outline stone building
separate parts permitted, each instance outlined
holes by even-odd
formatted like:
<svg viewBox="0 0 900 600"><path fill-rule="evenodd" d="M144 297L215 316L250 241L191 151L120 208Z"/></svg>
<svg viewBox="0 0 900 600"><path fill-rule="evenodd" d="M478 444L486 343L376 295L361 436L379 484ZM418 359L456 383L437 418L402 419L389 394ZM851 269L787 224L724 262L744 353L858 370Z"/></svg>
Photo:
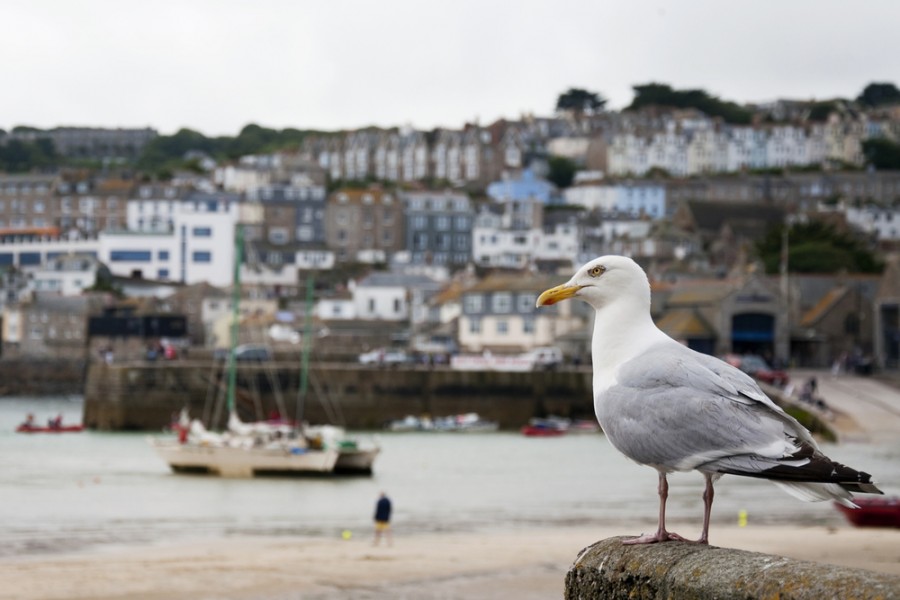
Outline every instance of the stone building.
<svg viewBox="0 0 900 600"><path fill-rule="evenodd" d="M326 204L324 224L326 246L335 251L335 257L338 262L385 262L395 253L405 248L403 206L394 193L376 188L364 189L340 189L330 195Z"/></svg>

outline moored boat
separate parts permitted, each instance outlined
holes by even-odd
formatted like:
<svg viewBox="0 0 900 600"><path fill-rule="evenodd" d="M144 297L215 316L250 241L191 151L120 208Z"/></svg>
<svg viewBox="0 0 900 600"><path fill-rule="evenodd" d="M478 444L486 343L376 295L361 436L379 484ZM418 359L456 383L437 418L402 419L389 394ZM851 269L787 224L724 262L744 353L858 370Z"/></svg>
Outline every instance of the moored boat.
<svg viewBox="0 0 900 600"><path fill-rule="evenodd" d="M882 497L866 498L856 497L852 500L859 508L851 508L836 503L835 505L844 515L850 523L857 527L871 527L900 528L900 497L894 496L890 497Z"/></svg>
<svg viewBox="0 0 900 600"><path fill-rule="evenodd" d="M80 424L76 425L50 426L38 426L22 424L16 428L16 432L21 433L60 433L81 432L85 428Z"/></svg>
<svg viewBox="0 0 900 600"><path fill-rule="evenodd" d="M544 418L534 418L530 419L529 423L521 428L521 433L530 437L558 437L567 434L571 426L571 420L552 416Z"/></svg>
<svg viewBox="0 0 900 600"><path fill-rule="evenodd" d="M256 475L287 475L332 473L342 457L344 468L356 472L371 472L377 450L364 452L348 443L342 428L330 426L309 427L299 417L296 423L279 419L267 421L243 422L238 416L236 408L237 351L240 291L240 266L242 261L243 233L242 225L238 224L235 249L234 284L232 292L232 328L227 367L226 397L228 416L227 430L220 432L209 431L198 419L191 420L185 409L173 429L178 432L177 439L150 438L148 442L175 473L191 472L207 473L226 477L252 477ZM301 382L304 395L308 354L305 347ZM303 339L309 340L308 331Z"/></svg>
<svg viewBox="0 0 900 600"><path fill-rule="evenodd" d="M177 439L150 438L149 443L175 473L205 473L227 477L252 477L256 475L296 475L304 473L328 473L333 471L340 455L338 430L297 431L288 425L265 423L242 423L232 411L227 431L220 433L208 431L199 420L183 422Z"/></svg>

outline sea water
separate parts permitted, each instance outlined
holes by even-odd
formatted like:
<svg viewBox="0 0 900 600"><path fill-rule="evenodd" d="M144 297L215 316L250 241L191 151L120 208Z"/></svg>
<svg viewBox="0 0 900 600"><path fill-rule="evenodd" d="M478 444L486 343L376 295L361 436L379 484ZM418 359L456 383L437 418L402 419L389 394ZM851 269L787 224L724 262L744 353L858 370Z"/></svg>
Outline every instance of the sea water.
<svg viewBox="0 0 900 600"><path fill-rule="evenodd" d="M225 479L211 476L173 474L147 443L148 433L104 433L18 434L13 431L30 411L40 424L60 413L68 424L81 422L82 398L0 398L0 555L63 553L166 541L175 538L216 538L246 535L338 535L343 531L370 531L376 498L383 490L394 502L394 529L398 534L563 525L601 526L620 525L624 536L654 529L657 514L656 471L630 462L615 451L601 434L582 434L551 438L533 438L510 432L480 433L361 433L375 436L382 449L371 477ZM713 523L737 523L741 511L746 511L748 524L844 525L843 519L830 503L803 503L764 481L726 476L717 484ZM900 436L896 444L875 446L864 444L822 445L833 459L872 473L886 493L900 493ZM670 475L669 520L699 530L702 514L703 476L688 473Z"/></svg>

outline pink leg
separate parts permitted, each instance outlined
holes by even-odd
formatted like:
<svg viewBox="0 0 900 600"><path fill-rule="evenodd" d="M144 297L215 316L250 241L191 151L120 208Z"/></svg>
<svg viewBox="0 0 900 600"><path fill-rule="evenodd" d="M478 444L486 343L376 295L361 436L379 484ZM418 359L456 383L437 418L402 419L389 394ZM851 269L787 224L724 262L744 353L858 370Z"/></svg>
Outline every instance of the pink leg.
<svg viewBox="0 0 900 600"><path fill-rule="evenodd" d="M659 511L659 522L657 531L652 534L645 534L638 537L623 540L623 544L642 544L662 542L671 540L678 541L688 541L679 535L674 533L668 532L665 527L665 519L666 503L668 495L668 486L666 474L660 470L658 490L660 500Z"/></svg>
<svg viewBox="0 0 900 600"><path fill-rule="evenodd" d="M710 521L711 511L714 496L713 479L711 474L705 474L704 475L706 483L703 495L704 505L704 512L703 527L701 536L697 541L697 543L708 544L708 533Z"/></svg>

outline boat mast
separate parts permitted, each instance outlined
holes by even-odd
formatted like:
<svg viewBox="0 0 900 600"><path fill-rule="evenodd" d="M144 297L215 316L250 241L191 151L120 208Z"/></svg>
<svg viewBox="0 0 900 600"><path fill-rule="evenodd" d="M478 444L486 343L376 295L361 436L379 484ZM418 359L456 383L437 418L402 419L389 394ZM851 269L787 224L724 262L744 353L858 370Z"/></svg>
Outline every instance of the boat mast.
<svg viewBox="0 0 900 600"><path fill-rule="evenodd" d="M236 348L238 344L239 324L240 278L240 268L243 258L243 226L240 222L236 224L235 247L235 253L233 273L232 298L232 318L230 332L230 349L228 361L228 376L227 399L228 414L231 415L235 410L236 370Z"/></svg>
<svg viewBox="0 0 900 600"><path fill-rule="evenodd" d="M310 273L306 279L306 291L304 321L302 359L302 366L300 376L300 385L296 419L299 426L301 424L304 416L304 407L308 386L309 357L311 349L312 327L312 322L311 315L314 286L314 280Z"/></svg>

